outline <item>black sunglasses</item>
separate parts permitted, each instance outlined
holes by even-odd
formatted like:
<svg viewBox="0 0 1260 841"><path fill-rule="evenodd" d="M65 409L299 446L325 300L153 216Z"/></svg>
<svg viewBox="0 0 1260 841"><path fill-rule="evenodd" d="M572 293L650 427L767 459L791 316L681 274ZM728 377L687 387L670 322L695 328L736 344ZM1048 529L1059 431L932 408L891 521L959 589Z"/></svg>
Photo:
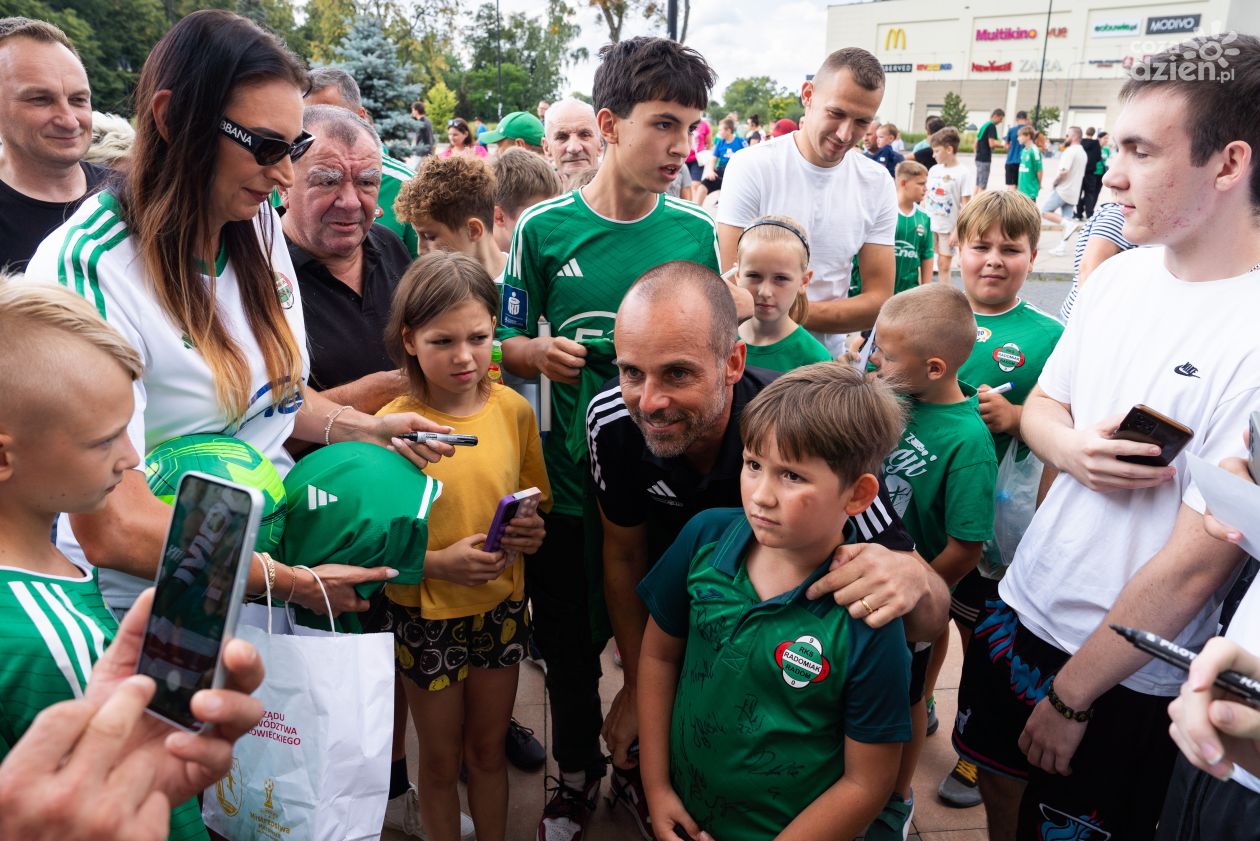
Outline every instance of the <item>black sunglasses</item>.
<svg viewBox="0 0 1260 841"><path fill-rule="evenodd" d="M259 136L225 117L221 117L219 131L238 144L251 152L256 162L261 166L271 166L282 160L286 155L295 162L308 151L316 137L304 130L292 144L278 138Z"/></svg>

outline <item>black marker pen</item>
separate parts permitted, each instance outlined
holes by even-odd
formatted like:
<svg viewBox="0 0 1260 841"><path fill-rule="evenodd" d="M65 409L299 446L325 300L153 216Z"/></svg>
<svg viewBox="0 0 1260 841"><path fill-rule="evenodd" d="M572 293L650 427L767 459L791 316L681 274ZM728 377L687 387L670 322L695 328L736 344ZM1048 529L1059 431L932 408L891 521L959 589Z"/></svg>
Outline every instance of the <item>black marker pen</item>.
<svg viewBox="0 0 1260 841"><path fill-rule="evenodd" d="M1191 663L1196 655L1190 651L1149 632L1113 624L1111 628L1139 649L1163 661L1188 671ZM1233 670L1220 673L1214 680L1215 685L1242 698L1253 706L1260 707L1260 681Z"/></svg>

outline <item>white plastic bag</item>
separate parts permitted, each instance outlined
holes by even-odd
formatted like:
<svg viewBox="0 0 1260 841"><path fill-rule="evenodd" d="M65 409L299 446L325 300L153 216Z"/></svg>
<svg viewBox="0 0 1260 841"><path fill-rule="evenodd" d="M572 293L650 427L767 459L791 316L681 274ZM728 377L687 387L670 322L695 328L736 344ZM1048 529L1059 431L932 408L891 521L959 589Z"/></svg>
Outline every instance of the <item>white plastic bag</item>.
<svg viewBox="0 0 1260 841"><path fill-rule="evenodd" d="M254 693L265 705L263 721L236 743L231 772L203 794L203 817L207 826L231 841L309 841L379 840L387 801L393 720L394 670L392 637L388 634L338 634L295 626L287 609L270 607L270 596L267 605L246 605L236 635L256 646L267 670L263 685Z"/></svg>
<svg viewBox="0 0 1260 841"><path fill-rule="evenodd" d="M984 544L979 568L983 577L995 580L1000 579L1013 560L1018 546L1035 512L1037 494L1043 470L1043 464L1031 450L1021 446L1019 441L1012 439L998 469L996 483L994 538ZM1017 459L1021 447L1027 453L1023 459Z"/></svg>

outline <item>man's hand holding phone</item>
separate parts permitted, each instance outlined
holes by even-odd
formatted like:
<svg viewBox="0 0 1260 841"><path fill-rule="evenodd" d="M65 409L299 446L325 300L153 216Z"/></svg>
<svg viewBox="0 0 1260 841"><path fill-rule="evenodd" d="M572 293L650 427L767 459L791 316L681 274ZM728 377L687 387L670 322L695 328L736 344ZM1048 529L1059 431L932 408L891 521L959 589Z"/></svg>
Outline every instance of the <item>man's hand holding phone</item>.
<svg viewBox="0 0 1260 841"><path fill-rule="evenodd" d="M197 735L177 730L152 716L144 716L132 732L131 746L149 756L155 770L155 786L167 795L172 805L176 805L202 791L225 774L231 765L233 743L253 728L262 717L263 704L249 695L261 685L264 675L263 663L256 649L245 640L233 639L223 649L222 658L225 680L222 688L201 690L192 696L191 710L198 720L210 726ZM121 623L114 641L95 666L85 694L88 700L103 705L125 680L134 673L153 599L153 589L143 592Z"/></svg>
<svg viewBox="0 0 1260 841"><path fill-rule="evenodd" d="M519 514L510 520L500 544L503 549L528 555L534 554L541 547L545 534L545 523L536 508L527 514Z"/></svg>
<svg viewBox="0 0 1260 841"><path fill-rule="evenodd" d="M1094 491L1131 490L1156 486L1172 479L1176 473L1175 468L1143 465L1121 461L1118 457L1122 455L1156 457L1162 452L1159 445L1119 439L1112 437L1126 416L1118 415L1105 419L1091 427L1077 430L1065 430L1067 437L1056 459L1052 459L1056 466L1070 474L1082 484Z"/></svg>

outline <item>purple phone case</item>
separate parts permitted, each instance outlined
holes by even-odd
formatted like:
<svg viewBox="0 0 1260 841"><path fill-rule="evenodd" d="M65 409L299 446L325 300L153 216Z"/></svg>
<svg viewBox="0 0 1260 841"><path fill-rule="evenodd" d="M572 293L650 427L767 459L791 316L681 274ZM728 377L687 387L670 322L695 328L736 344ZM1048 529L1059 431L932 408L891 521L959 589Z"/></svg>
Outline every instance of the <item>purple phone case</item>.
<svg viewBox="0 0 1260 841"><path fill-rule="evenodd" d="M490 552L498 551L504 533L511 520L515 517L521 505L530 500L538 500L537 496L518 498L516 494L509 494L499 501L495 514L487 531L487 537L482 547L483 551Z"/></svg>

